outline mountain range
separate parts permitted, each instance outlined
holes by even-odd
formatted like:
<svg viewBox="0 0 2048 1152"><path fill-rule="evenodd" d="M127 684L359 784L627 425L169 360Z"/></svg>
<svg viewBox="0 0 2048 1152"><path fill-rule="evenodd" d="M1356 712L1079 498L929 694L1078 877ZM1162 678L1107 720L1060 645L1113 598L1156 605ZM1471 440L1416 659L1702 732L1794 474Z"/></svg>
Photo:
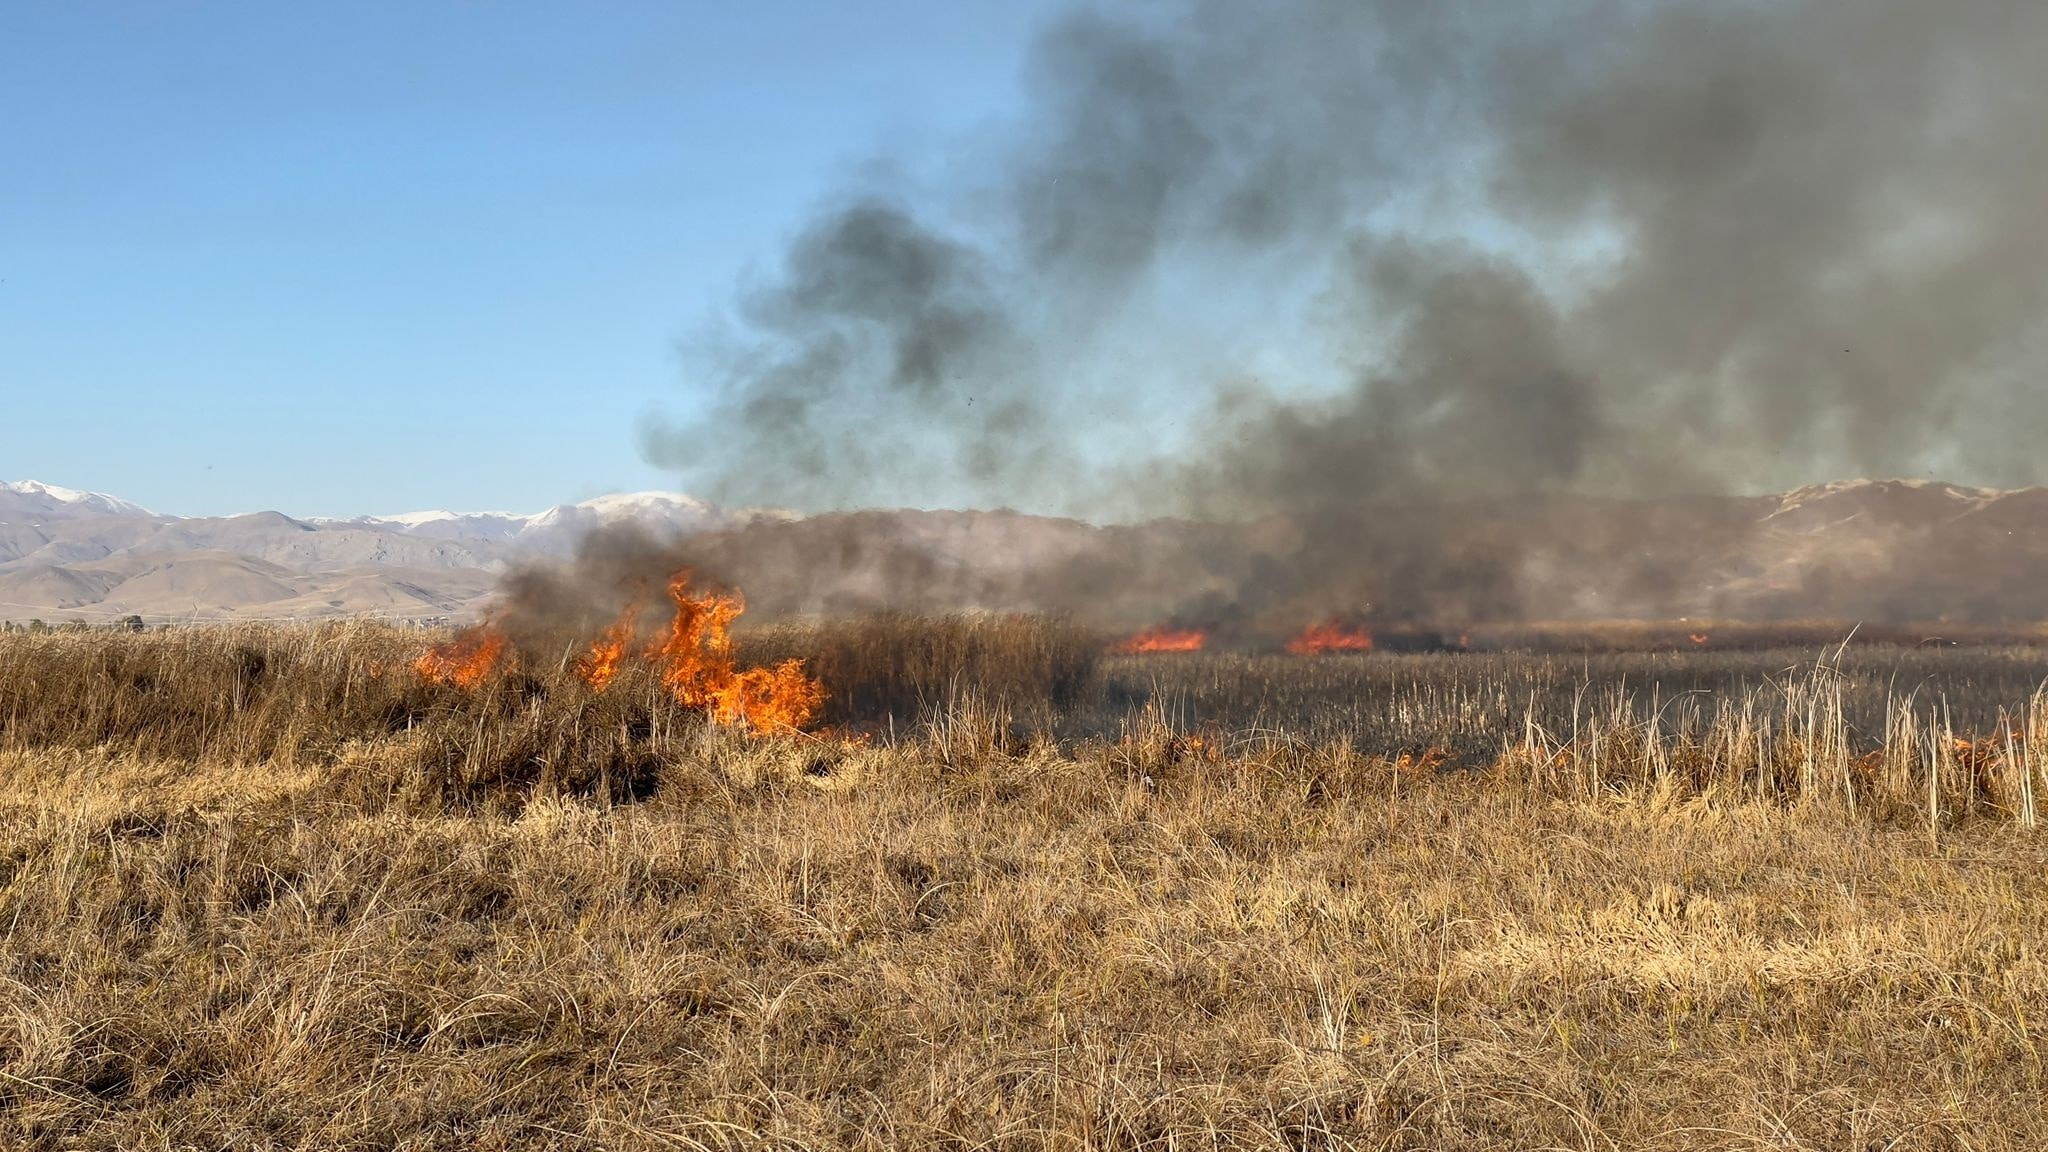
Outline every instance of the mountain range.
<svg viewBox="0 0 2048 1152"><path fill-rule="evenodd" d="M655 492L606 496L533 514L432 512L306 520L271 511L200 519L162 515L115 496L26 481L0 485L0 620L249 619L368 615L419 621L475 615L512 566L569 568L581 542L595 529L631 525L653 540L690 541L692 561L743 589L761 615L875 608L1051 607L1123 621L1157 618L1243 594L1260 571L1282 571L1303 542L1286 524L1213 525L1171 520L1113 527L1014 512L871 511L805 516L733 512L688 496ZM1518 614L1525 619L1826 618L1915 621L2048 621L2048 488L1998 490L1923 480L1849 480L1768 496L1644 500L1559 496L1457 506L1458 534L1514 559Z"/></svg>
<svg viewBox="0 0 2048 1152"><path fill-rule="evenodd" d="M166 516L115 496L29 481L0 483L0 620L109 620L133 614L149 619L284 618L373 614L408 620L462 615L474 609L512 563L567 555L594 528L630 522L658 535L682 536L726 523L726 513L700 500L664 492L609 495L532 514L427 512L347 518L294 518L272 510L224 517Z"/></svg>

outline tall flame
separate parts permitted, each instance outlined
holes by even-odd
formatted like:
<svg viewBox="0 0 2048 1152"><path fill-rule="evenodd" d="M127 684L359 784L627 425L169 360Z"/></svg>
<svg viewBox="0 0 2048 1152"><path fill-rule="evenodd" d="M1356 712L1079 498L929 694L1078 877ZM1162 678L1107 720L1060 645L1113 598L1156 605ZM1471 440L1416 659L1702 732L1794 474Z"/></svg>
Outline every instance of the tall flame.
<svg viewBox="0 0 2048 1152"><path fill-rule="evenodd" d="M809 721L823 704L823 685L804 674L801 660L788 660L772 668L735 670L729 626L744 610L744 600L736 594L710 593L691 595L689 573L685 570L672 578L667 592L677 609L664 637L648 653L660 670L662 682L682 705L706 710L717 723L744 723L759 733L782 727L798 728Z"/></svg>
<svg viewBox="0 0 2048 1152"><path fill-rule="evenodd" d="M1310 626L1286 644L1287 652L1298 654L1318 654L1326 652L1360 652L1372 650L1374 645L1372 634L1364 629L1348 629L1334 620Z"/></svg>
<svg viewBox="0 0 2048 1152"><path fill-rule="evenodd" d="M1169 652L1191 652L1203 650L1207 637L1206 631L1196 629L1180 629L1157 627L1139 633L1113 646L1111 651L1118 654Z"/></svg>
<svg viewBox="0 0 2048 1152"><path fill-rule="evenodd" d="M508 638L488 624L465 632L449 643L435 647L417 658L413 665L420 678L429 683L451 684L466 690L472 690L482 683L499 664L508 649Z"/></svg>

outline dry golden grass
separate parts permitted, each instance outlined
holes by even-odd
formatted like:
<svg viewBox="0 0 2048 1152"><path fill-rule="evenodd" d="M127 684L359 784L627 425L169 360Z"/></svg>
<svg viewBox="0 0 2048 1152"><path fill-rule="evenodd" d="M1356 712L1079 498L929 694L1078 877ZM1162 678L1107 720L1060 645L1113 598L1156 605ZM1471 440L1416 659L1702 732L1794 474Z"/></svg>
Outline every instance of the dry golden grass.
<svg viewBox="0 0 2048 1152"><path fill-rule="evenodd" d="M1059 713L1073 709L1096 684L1096 670L1108 640L1101 634L1063 619L1009 614L958 614L934 616L882 613L863 617L777 625L747 633L741 639L742 657L765 665L797 657L827 686L829 719L870 725L911 721L970 692L1048 725Z"/></svg>
<svg viewBox="0 0 2048 1152"><path fill-rule="evenodd" d="M1441 771L1432 759L1266 732L1188 730L1155 705L1103 740L1034 740L971 685L892 745L708 730L644 694L588 696L547 668L512 674L472 699L379 678L363 700L321 694L416 641L370 631L42 638L0 641L0 1147L71 1148L1574 1148L2034 1149L2048 1146L2039 1036L2048 999L2048 846L2014 807L2026 722L1999 783L1937 791L1931 822L1909 756L1871 760L1852 798L1828 773L1868 753L1833 746L1824 677L1801 710L1778 701L1760 759L1718 752L1715 703L1684 726L1536 716L1490 771ZM224 678L241 646L263 651L266 669L225 704L196 689L134 687L137 671ZM577 756L643 764L634 789L602 788ZM1939 755L1943 733L1897 734Z"/></svg>

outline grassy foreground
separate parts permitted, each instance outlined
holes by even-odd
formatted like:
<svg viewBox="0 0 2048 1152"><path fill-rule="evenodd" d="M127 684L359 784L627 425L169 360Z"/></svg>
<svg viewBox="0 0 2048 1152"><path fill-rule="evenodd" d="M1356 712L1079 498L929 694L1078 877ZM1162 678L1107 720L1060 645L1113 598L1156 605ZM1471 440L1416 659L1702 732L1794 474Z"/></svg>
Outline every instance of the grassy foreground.
<svg viewBox="0 0 2048 1152"><path fill-rule="evenodd" d="M1774 732L1750 769L1715 764L1709 714L1692 743L1615 723L1565 744L1554 718L1491 764L1446 773L1427 756L1276 735L1178 731L1157 708L1104 740L1025 740L969 695L870 745L712 730L627 695L587 699L543 676L465 698L362 672L399 654L403 636L70 637L0 648L0 1146L106 1148L2030 1148L2048 1147L2040 1046L2048 1005L2048 842L2017 818L2009 782L1913 804L1912 757L1813 747L1825 724ZM2031 781L2030 716L2011 757ZM228 703L175 685L215 675ZM1916 728L1938 772L1945 743Z"/></svg>

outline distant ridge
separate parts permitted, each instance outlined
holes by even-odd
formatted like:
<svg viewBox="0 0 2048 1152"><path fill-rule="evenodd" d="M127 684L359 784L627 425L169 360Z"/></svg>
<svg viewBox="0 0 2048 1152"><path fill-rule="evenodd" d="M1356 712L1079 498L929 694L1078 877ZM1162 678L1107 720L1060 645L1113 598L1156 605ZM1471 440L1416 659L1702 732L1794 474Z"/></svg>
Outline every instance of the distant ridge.
<svg viewBox="0 0 2048 1152"><path fill-rule="evenodd" d="M593 529L631 524L660 539L697 536L763 614L867 608L1042 607L1038 574L1062 564L1092 580L1088 608L1123 619L1166 613L1227 588L1245 557L1284 566L1294 546L1283 526L1158 522L1108 527L1014 512L872 510L819 516L729 511L689 495L655 492L608 495L530 513L429 511L346 518L295 518L276 512L185 518L161 515L115 496L29 481L0 484L0 620L301 618L369 614L409 619L460 617L479 612L509 565L569 558ZM1766 620L1799 617L1916 621L2048 621L2048 488L2000 490L1917 479L1861 479L1808 486L1779 495L1654 501L1577 497L1461 504L1455 529L1519 555L1525 614L1536 619L1712 618Z"/></svg>
<svg viewBox="0 0 2048 1152"><path fill-rule="evenodd" d="M631 522L658 536L677 536L725 525L731 517L707 501L680 494L651 492L606 495L533 513L431 511L345 518L295 518L272 510L220 517L168 517L116 496L25 480L0 484L0 620L99 620L139 614L147 619L286 618L371 614L420 619L462 615L476 608L506 566L517 561L567 555L594 528Z"/></svg>

